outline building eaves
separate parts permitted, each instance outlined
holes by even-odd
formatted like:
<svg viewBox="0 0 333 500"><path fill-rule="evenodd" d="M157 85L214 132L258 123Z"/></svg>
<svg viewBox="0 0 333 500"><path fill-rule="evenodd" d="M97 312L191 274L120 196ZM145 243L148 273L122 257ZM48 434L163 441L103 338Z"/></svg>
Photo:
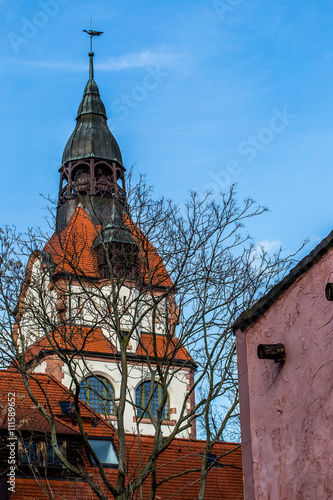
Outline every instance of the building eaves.
<svg viewBox="0 0 333 500"><path fill-rule="evenodd" d="M109 353L96 351L83 350L81 353L75 350L62 348L62 352L72 356L76 354L82 356L90 356L94 357L108 360L110 359L119 361L121 358L121 352L113 352ZM198 366L190 356L188 360L176 358L169 362L173 366L186 367L190 367L196 370ZM41 361L42 358L55 354L54 349L43 348L39 353L33 355L27 362L30 366L35 360ZM145 363L147 360L147 356L134 353L127 353L127 357L129 362L139 363ZM154 356L149 356L150 363L160 363L164 359L162 356L157 358ZM11 369L15 369L15 366L12 365ZM164 360L167 362L168 360Z"/></svg>
<svg viewBox="0 0 333 500"><path fill-rule="evenodd" d="M233 326L234 332L239 329L243 331L261 317L282 294L286 290L301 276L317 262L333 245L333 231L331 231L328 236L321 241L318 245L291 270L287 276L276 285L265 295L260 299L250 308L245 311L238 317Z"/></svg>

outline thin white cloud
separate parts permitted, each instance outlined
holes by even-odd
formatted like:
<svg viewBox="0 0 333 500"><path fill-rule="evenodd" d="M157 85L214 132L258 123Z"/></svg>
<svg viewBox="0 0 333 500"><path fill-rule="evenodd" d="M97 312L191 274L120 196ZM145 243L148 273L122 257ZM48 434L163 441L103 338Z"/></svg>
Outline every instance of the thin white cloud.
<svg viewBox="0 0 333 500"><path fill-rule="evenodd" d="M270 254L272 254L277 251L281 248L281 241L277 239L278 240L270 240L266 239L258 243L258 247L263 249L266 252Z"/></svg>
<svg viewBox="0 0 333 500"><path fill-rule="evenodd" d="M147 50L139 53L132 53L116 58L110 58L103 63L96 64L96 68L107 71L119 71L125 69L137 67L141 67L154 66L158 65L171 67L178 66L183 58L183 54L175 53L165 50L155 51L151 50Z"/></svg>
<svg viewBox="0 0 333 500"><path fill-rule="evenodd" d="M277 239L273 240L266 239L259 242L255 244L250 255L251 259L251 267L256 270L261 268L262 262L262 258L264 254L273 257L274 253L279 251L281 248L281 241Z"/></svg>
<svg viewBox="0 0 333 500"><path fill-rule="evenodd" d="M53 69L58 70L56 69L66 70L74 72L82 72L87 70L87 64L79 63L69 63L58 61L60 62L40 61L21 61L19 62L28 65L26 66L31 66L45 68Z"/></svg>
<svg viewBox="0 0 333 500"><path fill-rule="evenodd" d="M177 67L181 64L184 58L183 54L173 52L164 48L154 50L150 49L136 53L131 53L116 57L109 58L103 62L95 63L95 68L102 71L120 71L126 69L137 68L151 66ZM74 72L82 72L87 70L87 63L70 63L61 61L57 62L47 61L25 61L25 64L35 66L46 68L66 70Z"/></svg>

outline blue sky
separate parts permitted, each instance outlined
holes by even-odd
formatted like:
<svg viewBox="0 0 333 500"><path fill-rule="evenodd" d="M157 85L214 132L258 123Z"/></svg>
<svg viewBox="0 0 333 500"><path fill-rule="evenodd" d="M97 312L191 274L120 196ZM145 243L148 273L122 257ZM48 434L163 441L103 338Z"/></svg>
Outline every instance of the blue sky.
<svg viewBox="0 0 333 500"><path fill-rule="evenodd" d="M95 77L109 116L109 125L121 147L125 167L134 166L135 172L147 174L147 182L155 186L155 192L183 203L189 190L212 190L216 192L237 181L239 197L250 196L270 209L269 213L251 222L250 229L255 239L273 248L280 244L291 252L307 237L311 238L306 253L333 229L333 216L330 211L333 175L333 91L332 78L333 56L333 6L330 1L291 0L208 0L123 1L117 0L0 0L1 37L0 94L2 161L1 171L0 224L15 224L21 228L45 224L46 204L40 193L56 198L59 180L57 171L65 144L74 127L76 113L88 76L89 38L81 30L89 27L92 13L94 28L106 33L94 42L95 62Z"/></svg>

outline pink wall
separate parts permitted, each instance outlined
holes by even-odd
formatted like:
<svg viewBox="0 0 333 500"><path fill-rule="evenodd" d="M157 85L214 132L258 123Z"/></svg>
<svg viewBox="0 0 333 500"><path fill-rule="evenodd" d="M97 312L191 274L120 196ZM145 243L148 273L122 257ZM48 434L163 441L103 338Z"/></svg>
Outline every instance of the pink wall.
<svg viewBox="0 0 333 500"><path fill-rule="evenodd" d="M238 330L236 334L239 369L244 475L246 500L316 500L333 499L333 302L326 301L325 288L327 282L333 282L333 251L331 248L325 255L284 292L256 322L247 328L245 334ZM270 344L283 343L286 348L286 360L283 365L272 360L260 360L257 355L257 348L260 343Z"/></svg>

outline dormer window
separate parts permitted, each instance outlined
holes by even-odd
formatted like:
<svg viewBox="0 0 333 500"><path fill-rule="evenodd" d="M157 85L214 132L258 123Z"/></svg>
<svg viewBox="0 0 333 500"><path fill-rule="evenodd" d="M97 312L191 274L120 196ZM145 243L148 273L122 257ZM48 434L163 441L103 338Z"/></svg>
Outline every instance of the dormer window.
<svg viewBox="0 0 333 500"><path fill-rule="evenodd" d="M55 453L53 448L50 442L45 439L41 438L29 438L19 441L19 465L32 465L40 467L55 466L60 466L62 465L60 460ZM60 445L61 452L65 455L66 453L66 443L64 440Z"/></svg>
<svg viewBox="0 0 333 500"><path fill-rule="evenodd" d="M116 277L124 279L135 279L137 276L137 257L138 251L136 246L126 243L120 243L116 242L109 246L109 259L113 275ZM109 277L110 271L106 261L102 272L104 275L104 277Z"/></svg>
<svg viewBox="0 0 333 500"><path fill-rule="evenodd" d="M99 270L101 278L110 278L111 273L115 278L135 280L138 275L137 256L137 252L133 253L133 248L130 248L126 245L116 245L109 249L109 264L104 253L101 248L98 258Z"/></svg>
<svg viewBox="0 0 333 500"><path fill-rule="evenodd" d="M97 253L99 272L101 278L109 278L111 277L123 279L136 279L138 275L138 247L131 233L124 222L122 215L122 209L118 204L114 203L112 209L110 220L106 226L101 231L94 243L94 247Z"/></svg>

